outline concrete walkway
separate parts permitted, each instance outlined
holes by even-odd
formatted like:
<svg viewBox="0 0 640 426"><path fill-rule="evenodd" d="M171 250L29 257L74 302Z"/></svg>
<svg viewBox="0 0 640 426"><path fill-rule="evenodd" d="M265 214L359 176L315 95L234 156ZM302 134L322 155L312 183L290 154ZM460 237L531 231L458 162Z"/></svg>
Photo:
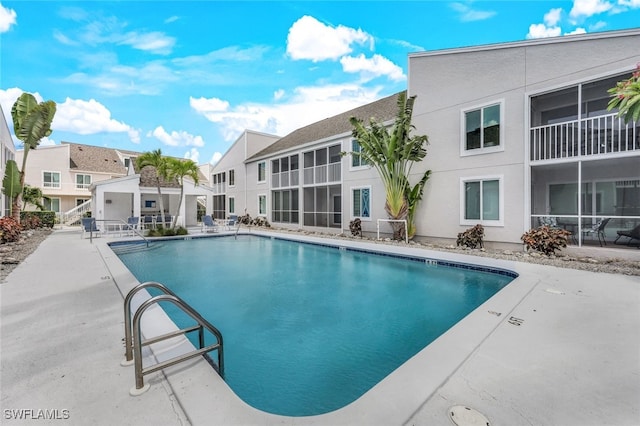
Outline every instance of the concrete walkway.
<svg viewBox="0 0 640 426"><path fill-rule="evenodd" d="M128 395L134 381L132 368L118 365L123 356L122 271L107 265L109 256L104 254L105 237L90 243L76 232L56 231L0 285L1 353L0 424L35 424L28 418L39 418L37 424L108 425L182 425L283 424L452 425L447 414L457 405L476 409L490 420L492 425L618 425L640 425L640 277L602 274L432 252L423 254L455 261L483 263L516 271L520 277L352 404L326 415L297 418L268 415L245 405L225 385L205 364L172 368L144 379L152 384L150 390L137 398ZM49 415L59 419L41 420Z"/></svg>

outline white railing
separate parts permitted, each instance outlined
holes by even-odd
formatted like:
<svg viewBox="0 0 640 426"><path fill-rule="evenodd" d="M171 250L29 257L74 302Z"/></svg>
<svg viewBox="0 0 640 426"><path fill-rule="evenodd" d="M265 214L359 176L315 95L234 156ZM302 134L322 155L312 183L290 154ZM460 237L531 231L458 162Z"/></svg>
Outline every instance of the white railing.
<svg viewBox="0 0 640 426"><path fill-rule="evenodd" d="M313 167L308 167L303 170L304 176L304 185L332 182L339 182L341 179L341 162L337 162L335 163L331 163L327 165L321 165Z"/></svg>
<svg viewBox="0 0 640 426"><path fill-rule="evenodd" d="M405 241L408 245L408 233L407 220L384 219L377 219L377 240L380 240L380 223L381 221L390 223L393 222L400 222L404 223L404 227L405 233L404 231L405 237Z"/></svg>
<svg viewBox="0 0 640 426"><path fill-rule="evenodd" d="M293 186L297 186L299 183L299 170L295 169L297 170L286 171L278 173L272 173L272 188L277 188Z"/></svg>
<svg viewBox="0 0 640 426"><path fill-rule="evenodd" d="M539 161L574 158L581 156L603 155L630 152L640 152L640 122L632 121L626 123L614 113L590 118L542 126L532 127L530 131L530 158L532 162Z"/></svg>
<svg viewBox="0 0 640 426"><path fill-rule="evenodd" d="M91 199L90 199L70 210L66 212L61 213L61 223L66 225L70 225L78 221L83 217L85 213L91 210Z"/></svg>

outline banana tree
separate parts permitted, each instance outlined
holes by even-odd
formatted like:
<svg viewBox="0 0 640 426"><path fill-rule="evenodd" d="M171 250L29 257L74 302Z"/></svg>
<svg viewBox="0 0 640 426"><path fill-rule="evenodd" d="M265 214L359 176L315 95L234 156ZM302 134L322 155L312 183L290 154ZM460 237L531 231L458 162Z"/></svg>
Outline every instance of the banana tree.
<svg viewBox="0 0 640 426"><path fill-rule="evenodd" d="M150 166L155 168L155 180L159 199L158 201L162 223L164 224L165 220L163 198L161 190L161 181L167 179L168 175L168 161L167 157L163 157L160 149L157 150L146 152L137 157L136 163L140 173L144 167Z"/></svg>
<svg viewBox="0 0 640 426"><path fill-rule="evenodd" d="M392 227L394 231L394 239L404 239L404 232L410 238L414 237L416 231L414 219L416 208L423 195L423 188L430 175L430 170L425 171L417 185L412 188L409 179L413 165L423 160L427 152L428 137L424 135L410 136L411 131L416 128L411 124L415 96L407 97L405 91L398 94L398 111L394 125L391 129L373 117L366 126L362 120L355 117L349 118L353 128L352 134L360 146L360 151L351 153L372 165L378 172L385 188L385 210L391 220L407 220L407 230L398 222L392 222Z"/></svg>
<svg viewBox="0 0 640 426"><path fill-rule="evenodd" d="M175 158L167 158L167 165L166 169L168 178L177 180L180 186L180 197L176 212L173 217L172 228L176 227L177 220L180 210L183 198L184 188L184 178L188 177L197 185L199 181L199 169L197 164L191 160L182 160Z"/></svg>
<svg viewBox="0 0 640 426"><path fill-rule="evenodd" d="M17 164L14 160L7 160L5 167L5 175L3 179L2 188L3 193L12 201L22 193L23 187L20 183L20 173ZM13 201L11 205L10 216L13 212Z"/></svg>
<svg viewBox="0 0 640 426"><path fill-rule="evenodd" d="M25 185L22 192L22 199L25 205L25 207L29 204L33 204L38 210L43 211L45 207L42 201L45 200L49 200L49 197L44 196L41 189L37 187L33 187L29 185Z"/></svg>
<svg viewBox="0 0 640 426"><path fill-rule="evenodd" d="M22 93L12 107L11 114L13 119L14 131L15 136L24 143L24 148L22 166L20 173L20 186L24 188L25 170L28 154L30 149L35 149L43 138L48 136L52 133L51 124L56 112L56 103L50 100L39 103L31 93ZM21 205L21 193L18 194L12 198L12 215L15 220L19 222Z"/></svg>

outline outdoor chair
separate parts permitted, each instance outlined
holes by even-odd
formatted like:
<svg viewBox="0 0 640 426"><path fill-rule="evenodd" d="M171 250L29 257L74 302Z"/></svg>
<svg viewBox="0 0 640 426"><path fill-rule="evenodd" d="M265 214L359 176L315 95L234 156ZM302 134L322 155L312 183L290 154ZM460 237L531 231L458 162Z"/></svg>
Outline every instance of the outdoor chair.
<svg viewBox="0 0 640 426"><path fill-rule="evenodd" d="M156 218L156 225L161 224L164 228L168 228L171 227L172 221L172 215L168 214L164 214L164 224L162 221L162 215L158 215Z"/></svg>
<svg viewBox="0 0 640 426"><path fill-rule="evenodd" d="M211 215L204 215L202 219L202 231L205 232L217 232L218 230L218 226L213 219Z"/></svg>
<svg viewBox="0 0 640 426"><path fill-rule="evenodd" d="M602 247L603 243L606 245L605 232L605 228L611 218L603 218L596 223L592 228L588 229L582 229L583 237L590 235L593 237L594 233L597 237L601 247Z"/></svg>
<svg viewBox="0 0 640 426"><path fill-rule="evenodd" d="M154 218L152 215L145 215L147 216L143 216L143 220L142 227L145 229L151 229L155 227L155 223Z"/></svg>
<svg viewBox="0 0 640 426"><path fill-rule="evenodd" d="M99 230L97 226L95 218L83 218L81 219L82 229L82 233L81 238L85 238L85 233L90 233L91 237L93 237L93 232L97 233L95 234L96 238L98 236Z"/></svg>
<svg viewBox="0 0 640 426"><path fill-rule="evenodd" d="M135 234L135 231L139 230L140 218L138 217L132 217L134 216L127 218L127 226L126 231L127 233L132 232L130 233Z"/></svg>
<svg viewBox="0 0 640 426"><path fill-rule="evenodd" d="M638 240L639 244L638 243L638 248L640 248L640 224L629 230L618 230L617 233L618 236L614 242L614 244L623 244L617 242L621 237L625 237L629 238L625 244L630 245L633 240Z"/></svg>

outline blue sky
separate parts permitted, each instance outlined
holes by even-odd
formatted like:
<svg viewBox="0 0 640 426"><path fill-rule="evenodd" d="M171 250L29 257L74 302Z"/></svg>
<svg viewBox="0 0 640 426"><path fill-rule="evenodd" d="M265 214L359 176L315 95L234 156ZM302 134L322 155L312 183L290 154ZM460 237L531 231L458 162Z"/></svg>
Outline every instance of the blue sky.
<svg viewBox="0 0 640 426"><path fill-rule="evenodd" d="M39 100L54 100L58 105L52 134L42 145L67 141L144 152L160 148L164 154L192 159L198 163L215 162L245 129L283 136L300 127L406 89L408 53L415 52L640 27L640 0L508 1L255 1L29 1L5 1L0 2L0 103L11 128L10 108L22 92L34 93Z"/></svg>

